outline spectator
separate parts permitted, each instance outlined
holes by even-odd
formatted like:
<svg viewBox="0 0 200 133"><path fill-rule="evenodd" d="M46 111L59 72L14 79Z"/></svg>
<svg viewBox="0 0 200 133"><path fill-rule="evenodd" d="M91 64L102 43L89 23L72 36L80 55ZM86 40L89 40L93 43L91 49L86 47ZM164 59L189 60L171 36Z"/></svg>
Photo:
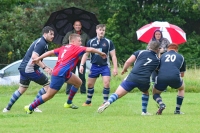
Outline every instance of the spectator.
<svg viewBox="0 0 200 133"><path fill-rule="evenodd" d="M68 32L63 39L63 40L62 44L64 45L69 44L69 36L74 33L81 35L82 46L86 46L87 41L89 41L89 36L82 30L82 26L81 22L77 20L78 21L75 21L73 26L74 28L74 30ZM80 93L82 94L86 94L86 80L85 76L86 68L86 64L83 64L83 73L78 72L79 78L82 80L82 84L80 88ZM66 90L66 94L68 95L72 86L71 84L67 84ZM80 58L76 66L77 66L79 70L80 67L80 64L81 58ZM74 73L76 72L76 67L71 71Z"/></svg>

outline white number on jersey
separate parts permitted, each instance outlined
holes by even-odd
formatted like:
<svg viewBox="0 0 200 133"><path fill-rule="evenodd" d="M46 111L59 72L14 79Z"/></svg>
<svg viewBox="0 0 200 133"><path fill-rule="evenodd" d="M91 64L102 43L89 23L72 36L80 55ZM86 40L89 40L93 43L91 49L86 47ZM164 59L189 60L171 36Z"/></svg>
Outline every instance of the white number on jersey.
<svg viewBox="0 0 200 133"><path fill-rule="evenodd" d="M65 48L61 56L62 59L67 51Z"/></svg>
<svg viewBox="0 0 200 133"><path fill-rule="evenodd" d="M168 54L165 56L166 58L165 62L174 62L176 59L176 55L173 54L171 55Z"/></svg>
<svg viewBox="0 0 200 133"><path fill-rule="evenodd" d="M147 58L147 62L144 64L143 65L145 66L151 62L153 60L149 58Z"/></svg>

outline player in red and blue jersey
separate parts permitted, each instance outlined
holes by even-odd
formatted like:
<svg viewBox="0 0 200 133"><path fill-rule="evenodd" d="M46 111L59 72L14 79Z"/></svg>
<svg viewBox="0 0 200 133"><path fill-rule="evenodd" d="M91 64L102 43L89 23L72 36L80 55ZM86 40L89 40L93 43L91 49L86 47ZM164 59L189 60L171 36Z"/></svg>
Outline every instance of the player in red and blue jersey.
<svg viewBox="0 0 200 133"><path fill-rule="evenodd" d="M174 112L174 114L183 114L180 110L183 100L185 91L184 90L184 83L182 78L180 77L183 77L186 70L186 64L184 58L181 54L177 53L178 49L178 45L171 43L168 47L167 52L162 55L160 59L161 63L160 63L158 75L156 78L154 87L153 92L153 99L159 104L159 108L156 114L161 115L166 106L165 106L160 95L169 85L171 88L178 89L178 92L176 104L176 108Z"/></svg>
<svg viewBox="0 0 200 133"><path fill-rule="evenodd" d="M54 54L58 56L58 60L55 67L54 68L52 73L50 87L47 92L47 93L41 96L34 102L29 106L24 106L25 111L29 114L38 106L49 100L61 89L62 85L66 82L73 85L70 91L69 96L67 101L64 105L65 108L70 108L75 109L79 108L73 104L72 103L73 98L76 93L81 85L82 83L81 79L71 72L76 65L78 61L79 58L86 52L93 52L99 54L101 57L106 58L106 54L97 50L93 48L88 48L81 46L81 36L77 34L71 34L69 37L69 45L63 46L59 48L49 51L45 53L36 59L33 60L33 63L38 63L42 59L46 57Z"/></svg>
<svg viewBox="0 0 200 133"><path fill-rule="evenodd" d="M108 101L98 108L98 113L101 113L114 102L118 99L122 97L132 90L136 87L145 94L145 98L144 96L142 100L142 108L145 104L145 108L143 108L142 109L142 114L140 115L150 115L152 114L148 113L146 108L147 108L149 97L149 92L148 92L150 85L150 77L153 71L158 68L159 63L159 59L157 55L157 54L159 51L159 49L160 43L156 41L152 41L149 45L149 50L140 50L133 53L125 63L121 74L123 75L132 64L134 63L134 65L130 73L118 87L116 91L109 97Z"/></svg>

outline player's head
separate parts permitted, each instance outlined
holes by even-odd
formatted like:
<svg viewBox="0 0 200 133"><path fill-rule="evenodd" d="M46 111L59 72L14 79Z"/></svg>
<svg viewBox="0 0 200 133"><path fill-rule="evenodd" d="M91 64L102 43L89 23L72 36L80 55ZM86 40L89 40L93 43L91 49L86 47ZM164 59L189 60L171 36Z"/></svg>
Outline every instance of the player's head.
<svg viewBox="0 0 200 133"><path fill-rule="evenodd" d="M69 37L69 44L71 44L79 46L82 44L81 40L81 36L78 34L73 33L73 35L72 33Z"/></svg>
<svg viewBox="0 0 200 133"><path fill-rule="evenodd" d="M98 39L99 38L103 38L105 34L106 26L105 24L100 24L96 26L96 31Z"/></svg>
<svg viewBox="0 0 200 133"><path fill-rule="evenodd" d="M174 43L170 43L172 44L168 45L167 49L168 51L173 50L177 52L178 50L178 45Z"/></svg>
<svg viewBox="0 0 200 133"><path fill-rule="evenodd" d="M151 41L149 45L149 49L156 52L157 54L158 52L160 47L160 43L157 41Z"/></svg>
<svg viewBox="0 0 200 133"><path fill-rule="evenodd" d="M47 40L45 41L51 42L52 42L52 41L54 37L54 29L53 28L49 26L45 26L42 31L43 37Z"/></svg>

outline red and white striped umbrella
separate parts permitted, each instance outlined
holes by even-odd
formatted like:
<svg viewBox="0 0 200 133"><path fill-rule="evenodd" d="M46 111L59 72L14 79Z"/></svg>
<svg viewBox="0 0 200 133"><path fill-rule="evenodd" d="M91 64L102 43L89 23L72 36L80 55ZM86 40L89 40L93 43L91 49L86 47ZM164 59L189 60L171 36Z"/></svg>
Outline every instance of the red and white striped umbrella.
<svg viewBox="0 0 200 133"><path fill-rule="evenodd" d="M179 27L175 25L171 24L167 22L164 22L157 21L153 22L142 27L138 30L136 31L138 40L142 41L146 43L150 43L148 42L152 39L154 31L157 30L163 31L162 32L163 37L168 39L170 43L172 43L181 44L186 42L186 33Z"/></svg>

